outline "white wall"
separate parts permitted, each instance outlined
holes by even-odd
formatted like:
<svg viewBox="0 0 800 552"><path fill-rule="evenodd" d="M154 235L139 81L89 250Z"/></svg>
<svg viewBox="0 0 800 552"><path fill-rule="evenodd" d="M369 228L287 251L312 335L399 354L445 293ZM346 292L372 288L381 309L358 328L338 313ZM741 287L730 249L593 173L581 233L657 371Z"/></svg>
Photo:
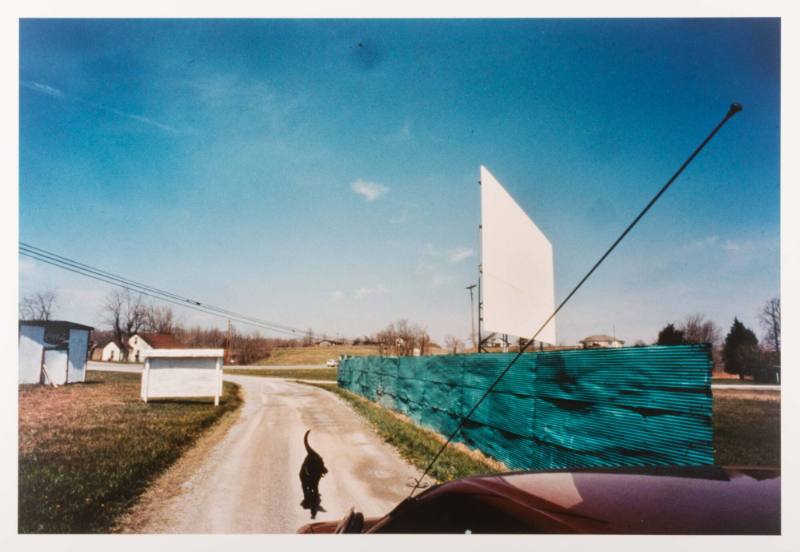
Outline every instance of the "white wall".
<svg viewBox="0 0 800 552"><path fill-rule="evenodd" d="M67 383L68 365L68 350L57 350L51 349L44 352L44 363L46 370L46 377L44 381L47 384L51 384L62 385Z"/></svg>
<svg viewBox="0 0 800 552"><path fill-rule="evenodd" d="M39 383L40 379L41 367L44 339L44 327L40 326L33 326L23 325L20 328L19 347L19 383Z"/></svg>
<svg viewBox="0 0 800 552"><path fill-rule="evenodd" d="M187 349L183 350L155 349L145 355L145 368L142 375L141 397L146 401L154 398L185 397L213 397L217 405L222 391L222 362L223 350L197 350ZM200 351L214 351L214 355L204 354Z"/></svg>
<svg viewBox="0 0 800 552"><path fill-rule="evenodd" d="M81 382L85 381L85 373L88 350L89 334L89 330L73 329L70 330L69 339L68 380L70 383Z"/></svg>

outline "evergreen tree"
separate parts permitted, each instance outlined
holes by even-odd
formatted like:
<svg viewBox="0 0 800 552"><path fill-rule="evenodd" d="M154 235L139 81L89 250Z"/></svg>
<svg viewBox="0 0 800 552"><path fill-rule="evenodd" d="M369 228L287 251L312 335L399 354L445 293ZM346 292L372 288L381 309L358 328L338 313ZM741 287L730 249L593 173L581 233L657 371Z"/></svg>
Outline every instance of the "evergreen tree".
<svg viewBox="0 0 800 552"><path fill-rule="evenodd" d="M656 344L659 345L681 345L685 343L684 335L682 331L675 328L673 324L669 323L659 332Z"/></svg>
<svg viewBox="0 0 800 552"><path fill-rule="evenodd" d="M759 355L758 340L754 333L735 317L730 330L725 338L722 353L726 372L739 375L741 380L746 376L755 376L758 369Z"/></svg>

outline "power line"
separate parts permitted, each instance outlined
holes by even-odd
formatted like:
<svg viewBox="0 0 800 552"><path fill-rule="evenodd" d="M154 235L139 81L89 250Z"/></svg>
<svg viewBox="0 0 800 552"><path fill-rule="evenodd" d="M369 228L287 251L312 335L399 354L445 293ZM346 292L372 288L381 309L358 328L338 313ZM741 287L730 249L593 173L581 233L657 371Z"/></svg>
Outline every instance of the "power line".
<svg viewBox="0 0 800 552"><path fill-rule="evenodd" d="M28 251L47 258L96 275L109 278L127 286L132 286L138 289L164 296L177 301L182 305L188 303L205 307L223 314L244 318L275 329L287 330L293 332L303 332L301 329L275 323L254 317L248 316L181 296L177 294L142 283L74 260L25 243L20 241L20 249Z"/></svg>
<svg viewBox="0 0 800 552"><path fill-rule="evenodd" d="M195 310L203 313L225 318L222 314L204 308L202 304L188 303L185 301L180 301L157 295L131 285L130 286L111 279L100 276L94 275L86 271L65 265L44 257L40 257L33 253L20 251L20 254L63 269L78 274L106 283L139 293L143 295L180 306ZM243 319L235 316L228 316L228 318L235 319L236 321L274 331L295 335L295 332L275 328Z"/></svg>
<svg viewBox="0 0 800 552"><path fill-rule="evenodd" d="M306 330L268 321L195 300L166 290L109 272L23 242L19 242L19 250L20 254L68 271L145 295L166 302L223 318L229 318L239 322L273 331L291 335L303 335ZM327 334L321 334L322 339L328 339Z"/></svg>
<svg viewBox="0 0 800 552"><path fill-rule="evenodd" d="M733 102L725 116L671 177L613 243L544 322L529 340L522 345L517 353L472 408L467 415L463 417L458 425L438 451L426 468L422 475L416 482L409 495L410 498L419 487L422 481L442 453L479 406L532 343L539 334L617 246L663 194L728 120L742 109L741 105Z"/></svg>

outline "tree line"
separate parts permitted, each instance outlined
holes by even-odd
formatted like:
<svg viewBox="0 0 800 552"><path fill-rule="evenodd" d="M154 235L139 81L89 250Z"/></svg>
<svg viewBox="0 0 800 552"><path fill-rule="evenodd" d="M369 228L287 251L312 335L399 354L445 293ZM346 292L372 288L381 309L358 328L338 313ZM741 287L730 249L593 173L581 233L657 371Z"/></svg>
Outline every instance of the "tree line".
<svg viewBox="0 0 800 552"><path fill-rule="evenodd" d="M113 290L106 298L101 314L101 319L110 329L93 332L96 340L109 339L113 340L123 353L123 358L127 358L130 337L140 332L172 335L187 348L221 348L226 350L226 362L241 364L251 364L268 357L274 348L297 346L302 343L302 337L286 339L262 336L259 331L244 333L232 325L226 330L205 327L198 325L187 326L181 322L170 306L146 302L141 295L132 294L128 291Z"/></svg>
<svg viewBox="0 0 800 552"><path fill-rule="evenodd" d="M226 360L242 364L250 364L268 357L275 348L315 345L317 341L312 330L296 338L278 338L262 336L258 331L245 333L232 326L229 331L196 325L188 326L181 322L170 306L146 302L141 295L135 295L126 290L112 290L105 299L100 318L108 329L94 331L94 341L114 340L126 359L129 351L129 340L135 333L148 332L172 335L187 347L200 348L224 348L228 356ZM742 379L748 377L758 381L774 380L780 369L781 337L780 297L775 297L766 302L757 316L764 332L762 341L736 317L723 340L720 328L701 314L690 315L681 323L667 323L659 333L655 345L676 345L698 343L711 343L714 365L723 367L725 372L738 375ZM352 341L353 345L377 345L378 354L404 356L428 354L432 348L439 347L431 339L426 329L405 319L399 319L372 335L358 338ZM48 290L25 295L19 302L19 315L22 320L52 320L58 304L56 291ZM463 352L465 343L457 338L448 335L444 344L452 353ZM639 341L636 345L643 346L645 342Z"/></svg>
<svg viewBox="0 0 800 552"><path fill-rule="evenodd" d="M697 343L711 343L715 366L722 366L726 373L738 375L741 379L750 378L760 382L775 382L780 372L781 330L780 297L775 297L766 302L759 313L758 318L764 332L764 339L760 342L753 331L747 327L736 316L725 338L721 339L721 330L713 321L705 319L703 315L691 315L681 324L668 323L658 334L656 345L677 345Z"/></svg>

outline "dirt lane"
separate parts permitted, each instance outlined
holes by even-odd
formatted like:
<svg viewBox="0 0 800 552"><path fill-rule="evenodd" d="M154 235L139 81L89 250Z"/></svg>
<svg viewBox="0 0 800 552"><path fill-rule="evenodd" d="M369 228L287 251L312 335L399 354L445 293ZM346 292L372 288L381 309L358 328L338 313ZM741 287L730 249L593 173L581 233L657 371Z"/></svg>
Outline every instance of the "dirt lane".
<svg viewBox="0 0 800 552"><path fill-rule="evenodd" d="M242 386L245 401L239 416L225 433L224 427L201 443L153 486L121 524L120 531L151 533L291 533L310 520L310 513L299 506L302 496L298 473L306 453L301 440L306 429L311 429L310 443L325 459L329 474L319 483L323 507L328 511L317 514L317 520L338 520L353 506L367 516L385 514L407 495L410 490L405 484L409 477L418 477L420 473L404 461L387 445L347 406L333 394L320 389L275 379L244 376L225 376Z"/></svg>

